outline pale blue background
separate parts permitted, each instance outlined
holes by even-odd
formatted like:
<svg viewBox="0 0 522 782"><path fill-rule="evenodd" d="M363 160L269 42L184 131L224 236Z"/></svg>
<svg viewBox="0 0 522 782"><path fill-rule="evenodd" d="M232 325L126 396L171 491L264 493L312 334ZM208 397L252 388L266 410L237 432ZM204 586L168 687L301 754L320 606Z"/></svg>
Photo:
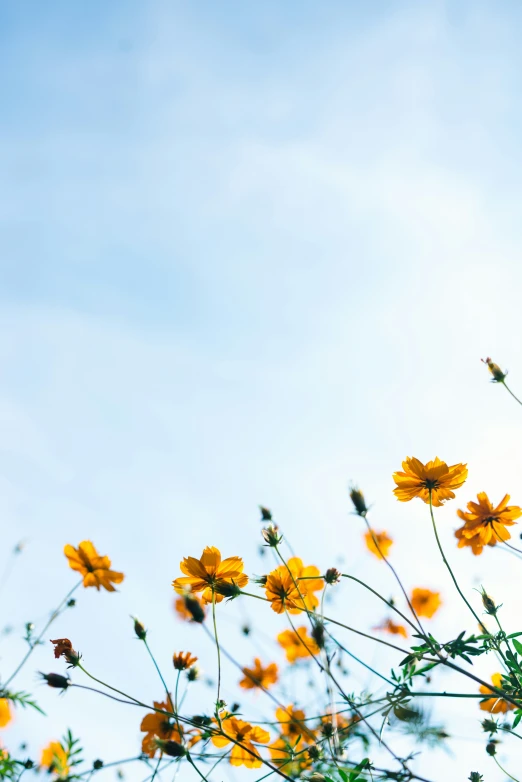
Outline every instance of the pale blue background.
<svg viewBox="0 0 522 782"><path fill-rule="evenodd" d="M522 412L502 389L491 386L479 359L487 354L511 368L510 381L522 393L521 299L521 8L517 2L159 2L7 2L0 7L1 304L0 473L2 560L19 539L28 538L27 548L2 597L2 624L44 616L74 582L61 552L64 544L89 538L128 575L118 596L81 593L81 607L58 622L51 636L70 636L91 670L151 701L162 692L131 630L129 613L143 617L166 670L173 650L191 647L212 675L215 659L207 639L173 619L171 586L180 558L212 544L244 557L249 574L267 567L257 556L258 502L271 506L296 549L322 569L339 561L389 594L396 591L381 565L363 552L360 521L348 515L347 481L357 480L375 504L375 523L394 534L395 560L409 584L441 588L445 602L442 634L476 629L467 620L433 547L426 508L420 502L399 506L391 493L391 475L406 455L469 462L470 478L456 502L439 512L441 535L469 595L482 581L504 606L506 625L520 631L519 562L506 553L489 551L480 559L454 549L455 510L484 488L497 501L508 490L521 505L520 446ZM42 687L36 693L53 721L29 718L34 752L69 725L85 739L88 756L109 759L131 755L139 745L139 713L72 691L63 700ZM477 705L452 700L449 707L450 755L439 749L416 762L417 769L436 781L461 779L480 769L488 782L504 780L484 751ZM345 583L337 592L336 615L366 630L382 618L381 608ZM45 647L16 682L32 688L35 669L57 669ZM398 659L345 637L354 648L385 670ZM16 640L0 642L2 674L9 671L24 647ZM498 755L516 775L522 754L513 738ZM273 636L285 623L265 611L255 621ZM222 623L233 632L230 619L254 608L248 604L221 609ZM251 660L253 647L232 637L243 663ZM366 673L353 664L353 690L368 683ZM11 745L22 735L23 717L4 736ZM201 685L192 708L208 705L212 695ZM270 714L271 706L257 698L248 713ZM497 668L489 658L479 667L486 678ZM228 671L225 686L233 699L235 672Z"/></svg>

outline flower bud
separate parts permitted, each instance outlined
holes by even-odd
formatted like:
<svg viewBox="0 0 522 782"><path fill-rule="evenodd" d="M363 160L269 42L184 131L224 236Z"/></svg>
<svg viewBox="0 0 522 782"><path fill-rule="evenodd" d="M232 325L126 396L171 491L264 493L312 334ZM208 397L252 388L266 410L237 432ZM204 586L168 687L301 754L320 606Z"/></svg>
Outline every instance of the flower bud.
<svg viewBox="0 0 522 782"><path fill-rule="evenodd" d="M263 506L259 506L259 507L261 514L261 521L265 522L266 521L272 521L272 515L271 511L267 508Z"/></svg>
<svg viewBox="0 0 522 782"><path fill-rule="evenodd" d="M469 778L468 777L469 782L483 782L483 775L482 775L478 772L471 772Z"/></svg>
<svg viewBox="0 0 522 782"><path fill-rule="evenodd" d="M195 598L194 598L189 595L184 596L185 607L192 617L193 621L197 623L203 623L205 616L205 611L203 607L199 601Z"/></svg>
<svg viewBox="0 0 522 782"><path fill-rule="evenodd" d="M263 587L267 584L268 577L267 575L263 575L254 579L255 583L258 584Z"/></svg>
<svg viewBox="0 0 522 782"><path fill-rule="evenodd" d="M231 582L223 581L219 581L214 587L216 592L221 595L230 599L233 599L241 595L241 590L235 583Z"/></svg>
<svg viewBox="0 0 522 782"><path fill-rule="evenodd" d="M332 722L328 720L323 723L321 730L322 734L327 738L329 738L333 735L334 729L333 724Z"/></svg>
<svg viewBox="0 0 522 782"><path fill-rule="evenodd" d="M40 675L47 685L53 688L64 690L70 686L71 682L68 678L59 674L53 673L45 674L40 672Z"/></svg>
<svg viewBox="0 0 522 782"><path fill-rule="evenodd" d="M194 665L189 669L187 671L187 676L188 680L192 682L195 681L200 678L201 674L201 671L198 666Z"/></svg>
<svg viewBox="0 0 522 782"><path fill-rule="evenodd" d="M312 760L318 760L320 756L320 750L318 746L314 744L314 745L310 746L307 750L308 757Z"/></svg>
<svg viewBox="0 0 522 782"><path fill-rule="evenodd" d="M96 759L93 763L93 769L96 770L100 770L103 766L104 765L102 760L100 759Z"/></svg>
<svg viewBox="0 0 522 782"><path fill-rule="evenodd" d="M493 600L486 592L483 587L481 592L482 602L486 613L492 616L495 616L500 606L496 606Z"/></svg>
<svg viewBox="0 0 522 782"><path fill-rule="evenodd" d="M163 740L156 738L155 741L157 748L161 750L165 754L172 757L182 757L186 755L186 751L184 747L179 743L175 741L171 740Z"/></svg>
<svg viewBox="0 0 522 782"><path fill-rule="evenodd" d="M324 624L320 621L315 621L312 628L311 635L314 640L319 648L323 650L325 643L324 628Z"/></svg>
<svg viewBox="0 0 522 782"><path fill-rule="evenodd" d="M349 490L349 495L352 502L354 506L356 514L364 518L368 511L362 491L355 486L351 486Z"/></svg>
<svg viewBox="0 0 522 782"><path fill-rule="evenodd" d="M490 357L485 358L487 359L481 359L482 362L487 365L489 370L493 376L492 382L503 383L507 374L503 372L497 364L492 361Z"/></svg>
<svg viewBox="0 0 522 782"><path fill-rule="evenodd" d="M32 759L27 759L23 764L24 768L28 770L34 768L34 761L30 760Z"/></svg>
<svg viewBox="0 0 522 782"><path fill-rule="evenodd" d="M282 540L282 535L279 534L279 530L276 524L270 524L262 530L262 535L268 546L274 547L278 545Z"/></svg>
<svg viewBox="0 0 522 782"><path fill-rule="evenodd" d="M486 747L486 751L490 756L494 756L496 753L496 742L493 740L487 743Z"/></svg>
<svg viewBox="0 0 522 782"><path fill-rule="evenodd" d="M325 782L326 778L324 775L318 772L313 772L308 779L312 782Z"/></svg>
<svg viewBox="0 0 522 782"><path fill-rule="evenodd" d="M141 640L146 640L147 631L143 625L136 617L132 617L134 620L134 630L137 637Z"/></svg>
<svg viewBox="0 0 522 782"><path fill-rule="evenodd" d="M342 574L338 569L333 567L326 570L325 575L325 582L330 585L332 585L340 582Z"/></svg>

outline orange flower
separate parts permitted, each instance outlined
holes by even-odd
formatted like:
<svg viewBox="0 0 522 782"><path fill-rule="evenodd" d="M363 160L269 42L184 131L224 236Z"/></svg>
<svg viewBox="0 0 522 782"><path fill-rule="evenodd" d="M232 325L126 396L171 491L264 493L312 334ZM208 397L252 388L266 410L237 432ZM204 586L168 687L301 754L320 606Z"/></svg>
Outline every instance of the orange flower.
<svg viewBox="0 0 522 782"><path fill-rule="evenodd" d="M157 738L164 740L172 740L182 743L182 738L175 723L172 718L165 714L160 713L156 711L145 715L140 726L140 730L146 734L142 740L142 752L146 754L151 758L155 755L157 748L155 740ZM173 712L173 706L170 694L166 702L153 702L154 707L159 710Z"/></svg>
<svg viewBox="0 0 522 782"><path fill-rule="evenodd" d="M192 656L190 652L179 652L173 655L173 660L174 668L181 671L187 669L191 667L196 663L198 659L196 656Z"/></svg>
<svg viewBox="0 0 522 782"><path fill-rule="evenodd" d="M314 639L308 635L306 626L297 627L295 632L289 629L284 631L277 636L277 641L285 651L287 659L291 664L295 663L297 659L303 658L307 658L311 655L319 654L320 650Z"/></svg>
<svg viewBox="0 0 522 782"><path fill-rule="evenodd" d="M407 638L408 634L405 626L394 623L392 619L388 618L379 625L374 627L373 630L377 631L382 630L388 632L392 634L396 634L400 635L405 638Z"/></svg>
<svg viewBox="0 0 522 782"><path fill-rule="evenodd" d="M466 523L454 533L459 541L458 548L470 546L474 555L480 555L485 545L494 546L500 541L506 541L511 538L511 534L505 527L515 525L515 519L522 517L522 509L517 506L508 506L510 495L506 494L498 506L494 507L485 492L481 492L477 496L478 503L472 501L467 504L468 512L458 510L457 515Z"/></svg>
<svg viewBox="0 0 522 782"><path fill-rule="evenodd" d="M467 478L468 473L467 466L461 463L449 466L437 457L433 460L424 465L417 459L413 457L407 457L402 464L403 470L393 473L393 479L397 485L394 492L398 500L405 502L417 497L421 498L425 503L429 503L431 490L432 504L440 507L447 500L455 497L453 490L461 487Z"/></svg>
<svg viewBox="0 0 522 782"><path fill-rule="evenodd" d="M276 683L278 679L278 668L275 663L271 663L264 669L260 659L256 657L254 660L254 664L253 668L243 668L244 677L239 683L242 688L247 689L252 689L261 688L268 689L271 685Z"/></svg>
<svg viewBox="0 0 522 782"><path fill-rule="evenodd" d="M516 707L512 704L493 693L488 687L481 685L478 690L485 695L492 695L492 697L480 702L480 709L493 713L505 713L515 708ZM498 688L502 688L502 673L496 673L492 675L491 680L493 685Z"/></svg>
<svg viewBox="0 0 522 782"><path fill-rule="evenodd" d="M50 772L54 772L60 779L66 779L70 773L69 760L69 755L62 745L56 741L51 741L47 747L43 749L40 762L41 766L46 767Z"/></svg>
<svg viewBox="0 0 522 782"><path fill-rule="evenodd" d="M12 719L11 709L10 705L10 701L6 698L0 698L0 728L6 727L10 723Z"/></svg>
<svg viewBox="0 0 522 782"><path fill-rule="evenodd" d="M284 565L280 565L268 575L265 586L266 596L271 602L272 609L277 613L283 613L285 609L290 613L297 614L304 610L313 611L319 603L318 599L314 592L324 589L324 582L317 567L313 566L305 567L300 557L293 557Z"/></svg>
<svg viewBox="0 0 522 782"><path fill-rule="evenodd" d="M60 639L51 640L50 642L55 645L54 651L54 655L57 660L61 655L65 655L73 650L72 643L68 638L64 638Z"/></svg>
<svg viewBox="0 0 522 782"><path fill-rule="evenodd" d="M0 761L5 761L9 759L9 754L8 750L4 747L3 743L0 740Z"/></svg>
<svg viewBox="0 0 522 782"><path fill-rule="evenodd" d="M378 558L381 559L388 556L389 551L394 542L385 531L377 532L372 530L372 532L367 531L364 536L367 548L372 553Z"/></svg>
<svg viewBox="0 0 522 782"><path fill-rule="evenodd" d="M175 579L172 583L175 590L178 594L184 594L188 589L195 593L202 592L202 598L204 603L211 603L214 595L215 602L221 602L224 596L216 592L216 587L223 585L234 585L240 588L244 587L248 582L248 576L243 573L243 560L237 556L230 557L222 560L220 551L214 547L206 547L199 560L193 557L185 557L180 564L180 569L186 576Z"/></svg>
<svg viewBox="0 0 522 782"><path fill-rule="evenodd" d="M230 717L222 720L221 725L222 730L225 735L213 735L212 740L213 744L218 747L222 747L226 746L233 740L239 742L242 746L234 745L230 753L230 764L234 766L239 766L244 765L248 768L259 768L263 764L258 750L253 743L267 744L270 738L268 731L256 726L254 727L248 723L234 717Z"/></svg>
<svg viewBox="0 0 522 782"><path fill-rule="evenodd" d="M289 573L285 565L279 566L267 576L265 587L266 598L271 601L271 609L277 613L283 613L285 609L294 614L302 612L298 605L302 605L302 601L295 581L291 573Z"/></svg>
<svg viewBox="0 0 522 782"><path fill-rule="evenodd" d="M411 597L411 603L418 616L430 618L434 615L442 603L440 597L440 593L432 591L428 589L418 588L414 588Z"/></svg>
<svg viewBox="0 0 522 782"><path fill-rule="evenodd" d="M206 612L205 606L201 600L197 595L193 595L189 593L186 593L176 599L174 603L174 607L180 618L186 621L194 621L200 623L204 620Z"/></svg>
<svg viewBox="0 0 522 782"><path fill-rule="evenodd" d="M291 703L286 708L278 707L275 713L276 719L280 727L281 735L291 741L295 741L300 735L307 744L315 740L315 735L313 730L307 726L305 712L300 709L295 709Z"/></svg>
<svg viewBox="0 0 522 782"><path fill-rule="evenodd" d="M88 587L95 586L99 592L100 587L104 587L107 591L112 592L116 591L111 583L120 584L124 579L123 573L110 570L111 564L111 560L106 556L99 556L91 541L82 541L76 550L71 544L64 547L64 553L68 560L69 567L74 570L79 572L83 577L83 583L84 587Z"/></svg>

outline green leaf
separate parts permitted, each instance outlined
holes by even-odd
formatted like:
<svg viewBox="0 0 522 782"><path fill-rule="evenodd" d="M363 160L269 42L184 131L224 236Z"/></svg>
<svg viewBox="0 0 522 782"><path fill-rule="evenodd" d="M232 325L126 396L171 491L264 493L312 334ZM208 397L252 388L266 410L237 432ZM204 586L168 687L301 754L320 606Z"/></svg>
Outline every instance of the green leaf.
<svg viewBox="0 0 522 782"><path fill-rule="evenodd" d="M513 639L513 645L518 653L521 655L522 655L522 644L521 642L516 640L517 639Z"/></svg>

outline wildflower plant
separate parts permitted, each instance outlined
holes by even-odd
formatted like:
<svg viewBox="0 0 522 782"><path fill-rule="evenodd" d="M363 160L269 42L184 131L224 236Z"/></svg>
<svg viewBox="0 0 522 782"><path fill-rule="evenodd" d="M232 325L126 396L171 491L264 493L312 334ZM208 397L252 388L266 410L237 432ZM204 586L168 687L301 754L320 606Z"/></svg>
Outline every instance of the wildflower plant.
<svg viewBox="0 0 522 782"><path fill-rule="evenodd" d="M141 645L145 659L157 676L157 691L138 695L135 681L116 687L79 652L68 637L51 638L50 626L61 616L63 626L80 590L95 587L102 599L124 586L124 575L88 540L63 548L68 567L80 577L40 629L28 622L23 626L26 651L11 672L0 659L0 778L19 781L22 775L45 773L53 780L91 779L121 762L136 764L149 782L163 774L219 782L224 763L239 768L258 782L267 778L319 782L355 782L369 780L436 782L418 751L443 745L449 734L443 724L433 723L426 703L462 698L475 718L482 756L470 755L469 781L487 780L487 764L496 764L508 778L516 780L517 769L506 770L497 756L500 744L509 758L509 745L522 739L517 727L522 719L522 629L502 626L502 605L481 586L482 611L473 606L471 591L451 565L438 534L437 510L456 499L468 509L455 508L454 552L467 547L473 556L496 555L503 546L521 553L510 541L522 512L507 493L497 505L483 492L468 502L464 488L469 472L465 462L449 464L436 456L427 462L408 456L393 476L393 492L400 503L421 500L425 519L433 533L432 557L440 557L447 571L448 586L439 592L438 585L410 583L408 573L399 573L392 558L399 547L391 531L373 528L371 510L361 489L353 485L348 492L369 562L386 572L399 597L389 598L364 579L324 562L317 546L316 562L306 565L268 509L262 505L260 537L268 565L263 576L246 573L241 551L223 558L218 546L207 546L198 558L181 549L179 566L164 589L173 601L173 618L194 625L193 646L188 650L168 649L172 665L163 671L149 645L149 623L133 616L128 633ZM90 766L85 762L82 742L69 730L60 740L50 731L49 742L37 752L29 735L23 747L6 747L3 731L16 716L23 725L24 709L46 718L33 695L15 687L20 671L31 664L34 650L43 645L48 651L48 662L65 666L62 672L40 671L38 679L64 697L60 701L66 719L75 720L68 691L73 688L116 701L121 708L133 709L139 734L134 757L96 759ZM254 621L242 621L243 638L254 645L248 657L229 643L223 621L230 601L257 606L257 614L278 622L279 631L259 645ZM357 627L347 622L348 589L355 584L367 591L376 606L375 617L360 616ZM357 657L350 639L360 636L391 655L389 666ZM461 610L462 629L453 638L440 629L451 591ZM204 637L213 641L215 668L206 680L197 662ZM373 674L374 691L360 690L346 665L347 660ZM224 667L236 677L235 699L224 698L222 679ZM506 374L489 357L485 362L495 383L506 387ZM195 687L206 688L205 710L197 712L190 695ZM462 684L452 692L439 683L445 670Z"/></svg>

